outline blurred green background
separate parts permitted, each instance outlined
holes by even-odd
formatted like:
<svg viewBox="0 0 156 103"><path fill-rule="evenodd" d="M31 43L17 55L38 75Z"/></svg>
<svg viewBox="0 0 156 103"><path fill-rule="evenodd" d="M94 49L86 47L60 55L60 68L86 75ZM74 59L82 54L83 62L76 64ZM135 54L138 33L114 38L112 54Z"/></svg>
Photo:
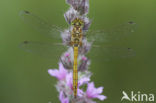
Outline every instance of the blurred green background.
<svg viewBox="0 0 156 103"><path fill-rule="evenodd" d="M52 38L47 38L41 35L35 30L27 25L20 19L19 14L20 10L28 10L44 19L50 23L58 25L67 25L64 19L63 14L69 7L65 2L65 0L0 0L0 103L46 103L50 102L55 103L59 103L58 94L54 86L56 79L49 76L47 72L48 68L57 68L57 59L55 65L51 65L53 61L45 59L33 54L22 51L18 46L21 42L25 40L42 41L50 41ZM136 51L136 56L130 59L124 60L120 60L111 62L95 63L91 65L90 69L93 73L92 79L95 83L97 88L99 86L104 86L104 93L102 93L108 97L108 99L102 102L98 101L98 103L121 103L122 92L123 90L129 93L132 91L144 93L156 93L156 53L156 11L156 0L90 0L90 10L89 17L93 19L92 28L96 29L100 29L122 23L132 18L134 18L137 25L137 29L135 33L127 39L127 44L131 47Z"/></svg>

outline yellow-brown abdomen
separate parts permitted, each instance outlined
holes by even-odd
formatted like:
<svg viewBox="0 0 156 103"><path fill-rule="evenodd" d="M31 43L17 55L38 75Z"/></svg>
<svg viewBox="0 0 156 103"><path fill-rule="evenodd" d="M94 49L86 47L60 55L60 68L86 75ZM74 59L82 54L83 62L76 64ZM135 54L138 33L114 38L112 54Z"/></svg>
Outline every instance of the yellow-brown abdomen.
<svg viewBox="0 0 156 103"><path fill-rule="evenodd" d="M78 81L78 76L77 63L78 51L78 47L74 47L74 62L73 75L73 85L74 97L76 98L77 97L77 93Z"/></svg>

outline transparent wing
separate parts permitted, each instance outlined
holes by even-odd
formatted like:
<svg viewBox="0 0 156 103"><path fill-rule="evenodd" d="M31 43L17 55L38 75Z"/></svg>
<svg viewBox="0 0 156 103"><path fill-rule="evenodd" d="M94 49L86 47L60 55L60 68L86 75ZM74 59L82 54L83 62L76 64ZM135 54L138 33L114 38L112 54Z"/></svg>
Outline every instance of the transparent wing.
<svg viewBox="0 0 156 103"><path fill-rule="evenodd" d="M88 54L92 60L99 61L97 62L109 61L113 60L124 59L129 58L135 56L135 52L132 48L123 46L123 42L121 43L122 40L125 40L126 37L134 32L136 28L136 23L132 22L127 22L120 25L118 25L110 29L106 30L93 31L89 31L86 35L89 41L93 42L93 46L89 54Z"/></svg>
<svg viewBox="0 0 156 103"><path fill-rule="evenodd" d="M121 46L115 45L117 46L102 46L94 47L92 48L90 53L88 53L88 56L94 61L98 61L98 62L102 61L101 62L105 61L109 61L122 59L126 59L132 57L134 57L136 55L135 51L131 48L126 47L122 46Z"/></svg>
<svg viewBox="0 0 156 103"><path fill-rule="evenodd" d="M60 38L60 32L63 31L60 27L53 25L51 25L46 22L37 16L28 11L21 11L20 14L20 16L24 22L30 25L41 33L45 35L47 35L54 38Z"/></svg>
<svg viewBox="0 0 156 103"><path fill-rule="evenodd" d="M67 50L67 47L64 46L60 44L54 44L50 43L36 42L28 41L24 41L24 42L20 44L20 48L27 52L28 52L39 55L40 56L45 57L52 60L56 60L57 61L62 53L66 50Z"/></svg>
<svg viewBox="0 0 156 103"><path fill-rule="evenodd" d="M88 31L86 35L89 41L93 41L95 43L93 44L104 43L115 42L121 40L122 40L126 37L134 32L136 28L136 23L131 21L129 22L127 22L120 25L118 25L110 29L106 30L100 30L96 31L92 30L93 31Z"/></svg>

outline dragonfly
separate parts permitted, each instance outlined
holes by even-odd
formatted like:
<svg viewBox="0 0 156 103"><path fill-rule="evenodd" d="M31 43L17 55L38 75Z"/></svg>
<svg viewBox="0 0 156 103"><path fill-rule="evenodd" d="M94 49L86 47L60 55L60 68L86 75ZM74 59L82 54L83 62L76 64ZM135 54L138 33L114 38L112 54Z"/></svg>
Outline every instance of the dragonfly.
<svg viewBox="0 0 156 103"><path fill-rule="evenodd" d="M62 51L63 51L70 47L73 49L74 62L73 63L73 90L75 99L77 97L78 77L78 61L77 61L79 54L80 56L79 50L83 45L84 47L83 41L82 43L84 37L86 37L88 41L92 42L93 46L90 51L87 55L91 58L95 59L97 62L97 58L103 58L100 60L105 60L103 59L109 60L115 58L125 58L134 56L135 54L134 50L130 48L120 46L117 45L116 41L120 41L125 38L130 34L134 32L136 27L136 23L130 21L115 27L110 30L97 30L83 31L84 23L84 21L79 18L75 18L71 23L72 29L70 30L70 34L69 47L63 45L59 45L55 40L55 38L60 39L61 39L59 33L64 31L63 30L62 28L55 25L52 25L46 22L37 16L33 14L28 11L21 11L20 14L21 18L27 23L31 25L33 27L41 32L41 34L48 35L53 38L51 43L34 42L30 41L25 41L20 45L22 49L23 49L28 52L34 53L38 53L40 55L48 55L48 57L50 57L49 55L51 55L54 60L56 60ZM101 53L106 54L105 56L98 55Z"/></svg>

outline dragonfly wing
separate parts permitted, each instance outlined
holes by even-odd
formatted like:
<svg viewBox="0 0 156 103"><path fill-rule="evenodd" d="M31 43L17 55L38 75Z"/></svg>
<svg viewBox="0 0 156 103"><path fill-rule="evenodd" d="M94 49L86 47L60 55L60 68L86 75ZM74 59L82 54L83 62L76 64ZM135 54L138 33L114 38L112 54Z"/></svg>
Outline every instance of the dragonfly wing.
<svg viewBox="0 0 156 103"><path fill-rule="evenodd" d="M94 42L94 44L102 42L102 43L115 42L123 39L135 31L136 27L136 23L131 21L129 22L127 22L120 25L118 25L110 29L106 30L91 31L87 31L89 32L85 35L89 38L89 40Z"/></svg>
<svg viewBox="0 0 156 103"><path fill-rule="evenodd" d="M124 47L120 46L106 46L100 47L100 46L98 47L94 47L92 48L90 53L88 53L88 55L91 59L99 62L100 61L110 61L114 60L123 59L129 58L135 56L135 51L131 48Z"/></svg>
<svg viewBox="0 0 156 103"><path fill-rule="evenodd" d="M54 25L51 25L46 22L37 16L28 11L21 11L20 14L20 16L24 22L30 25L34 28L36 29L41 33L45 35L49 35L51 37L56 38L60 38L60 32L64 30L59 27Z"/></svg>
<svg viewBox="0 0 156 103"><path fill-rule="evenodd" d="M38 42L24 41L24 42L20 44L20 48L27 52L28 52L39 55L40 56L48 58L52 60L58 60L61 54L62 53L68 48L60 44L56 44L46 43Z"/></svg>

